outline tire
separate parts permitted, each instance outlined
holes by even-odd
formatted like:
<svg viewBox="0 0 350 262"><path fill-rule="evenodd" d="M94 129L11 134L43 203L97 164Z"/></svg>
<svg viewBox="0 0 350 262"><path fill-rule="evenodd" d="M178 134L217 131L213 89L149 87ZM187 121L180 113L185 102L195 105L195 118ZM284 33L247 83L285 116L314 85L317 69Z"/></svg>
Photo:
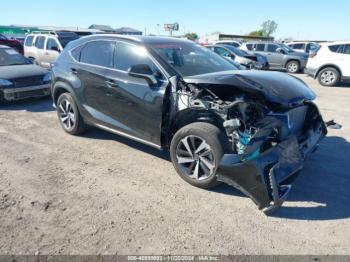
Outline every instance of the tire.
<svg viewBox="0 0 350 262"><path fill-rule="evenodd" d="M288 73L296 73L300 72L300 64L299 62L295 60L293 60L289 61L286 65L286 69Z"/></svg>
<svg viewBox="0 0 350 262"><path fill-rule="evenodd" d="M217 181L216 172L226 147L230 144L225 134L217 127L211 124L201 122L197 122L188 125L178 130L171 141L170 152L172 162L177 172L182 179L194 186L205 189L211 188L221 184ZM200 149L203 142L204 142L202 149L196 152L196 150Z"/></svg>
<svg viewBox="0 0 350 262"><path fill-rule="evenodd" d="M338 70L332 67L328 67L323 69L318 73L317 79L318 77L318 82L323 86L333 86L337 85L340 79L340 74Z"/></svg>
<svg viewBox="0 0 350 262"><path fill-rule="evenodd" d="M86 126L75 102L71 94L69 93L64 93L59 96L59 97L57 101L57 113L59 122L64 131L72 135L78 135L82 133L86 130Z"/></svg>

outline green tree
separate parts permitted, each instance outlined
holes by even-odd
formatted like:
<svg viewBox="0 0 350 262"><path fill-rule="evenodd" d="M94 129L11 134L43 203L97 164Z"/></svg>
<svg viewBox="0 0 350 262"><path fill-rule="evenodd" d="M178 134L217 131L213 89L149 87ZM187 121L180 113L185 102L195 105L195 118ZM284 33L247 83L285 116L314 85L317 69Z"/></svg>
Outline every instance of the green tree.
<svg viewBox="0 0 350 262"><path fill-rule="evenodd" d="M184 36L190 40L194 41L199 39L199 38L198 34L191 32L193 33L186 33Z"/></svg>
<svg viewBox="0 0 350 262"><path fill-rule="evenodd" d="M269 37L277 30L278 24L274 21L272 20L268 20L264 22L261 26L262 27L261 30L263 31L264 35L264 36Z"/></svg>
<svg viewBox="0 0 350 262"><path fill-rule="evenodd" d="M253 31L248 34L248 36L259 37L263 37L264 35L264 31L262 30L256 30L258 31Z"/></svg>

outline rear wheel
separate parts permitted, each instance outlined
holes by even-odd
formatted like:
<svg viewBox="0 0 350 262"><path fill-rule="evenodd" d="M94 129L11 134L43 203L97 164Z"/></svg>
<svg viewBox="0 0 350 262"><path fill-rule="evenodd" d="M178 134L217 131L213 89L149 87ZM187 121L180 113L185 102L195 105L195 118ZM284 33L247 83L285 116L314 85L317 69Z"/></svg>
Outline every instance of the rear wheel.
<svg viewBox="0 0 350 262"><path fill-rule="evenodd" d="M59 120L60 123L63 129L68 133L72 135L77 135L85 131L86 127L75 102L71 94L69 93L64 93L59 96L59 97L57 101L57 113Z"/></svg>
<svg viewBox="0 0 350 262"><path fill-rule="evenodd" d="M224 147L229 143L220 129L213 125L206 123L197 122L186 126L180 129L174 136L172 140L170 149L171 159L176 170L182 179L194 186L207 189L221 184L217 181L216 175L216 171L218 167L225 150Z"/></svg>
<svg viewBox="0 0 350 262"><path fill-rule="evenodd" d="M286 66L287 72L290 73L298 73L300 70L300 63L298 61L292 60L293 61L289 61Z"/></svg>
<svg viewBox="0 0 350 262"><path fill-rule="evenodd" d="M326 86L334 86L339 82L340 78L340 74L338 70L332 67L328 67L321 70L318 75L318 81L321 85Z"/></svg>

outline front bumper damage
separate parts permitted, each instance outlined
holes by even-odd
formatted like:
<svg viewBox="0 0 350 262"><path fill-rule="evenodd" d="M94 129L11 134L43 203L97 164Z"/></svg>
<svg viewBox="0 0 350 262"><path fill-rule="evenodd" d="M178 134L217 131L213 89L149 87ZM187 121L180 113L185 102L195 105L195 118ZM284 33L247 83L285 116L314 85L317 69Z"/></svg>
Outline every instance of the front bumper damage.
<svg viewBox="0 0 350 262"><path fill-rule="evenodd" d="M280 142L262 153L254 159L244 161L239 155L233 154L227 154L223 156L217 171L217 179L240 190L246 195L251 198L258 208L268 215L272 213L281 206L288 196L291 190L290 180L297 176L302 169L305 161L308 156L317 149L319 143L327 133L327 128L320 115L318 115L317 119L304 134L303 139L296 135L290 135ZM279 125L278 121L272 122L271 119L265 119L270 123L259 130L259 132L249 150L253 153L254 147L259 147L271 131Z"/></svg>

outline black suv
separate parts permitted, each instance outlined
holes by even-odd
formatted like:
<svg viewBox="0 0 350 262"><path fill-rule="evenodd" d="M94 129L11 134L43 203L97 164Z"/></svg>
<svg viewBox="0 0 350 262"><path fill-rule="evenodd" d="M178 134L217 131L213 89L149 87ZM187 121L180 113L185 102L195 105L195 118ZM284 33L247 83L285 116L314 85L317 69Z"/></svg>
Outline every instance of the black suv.
<svg viewBox="0 0 350 262"><path fill-rule="evenodd" d="M238 188L246 194L262 209L267 213L279 207L288 195L291 187L286 181L301 170L305 157L315 149L318 143L327 133L326 127L316 106L312 101L316 96L301 80L279 72L240 71L232 64L213 52L190 41L171 38L147 37L127 37L111 35L96 35L82 38L69 44L54 64L52 70L52 94L60 124L66 132L76 135L84 131L87 125L95 126L160 149L170 148L171 159L176 170L183 179L195 186L208 188L224 182Z"/></svg>

